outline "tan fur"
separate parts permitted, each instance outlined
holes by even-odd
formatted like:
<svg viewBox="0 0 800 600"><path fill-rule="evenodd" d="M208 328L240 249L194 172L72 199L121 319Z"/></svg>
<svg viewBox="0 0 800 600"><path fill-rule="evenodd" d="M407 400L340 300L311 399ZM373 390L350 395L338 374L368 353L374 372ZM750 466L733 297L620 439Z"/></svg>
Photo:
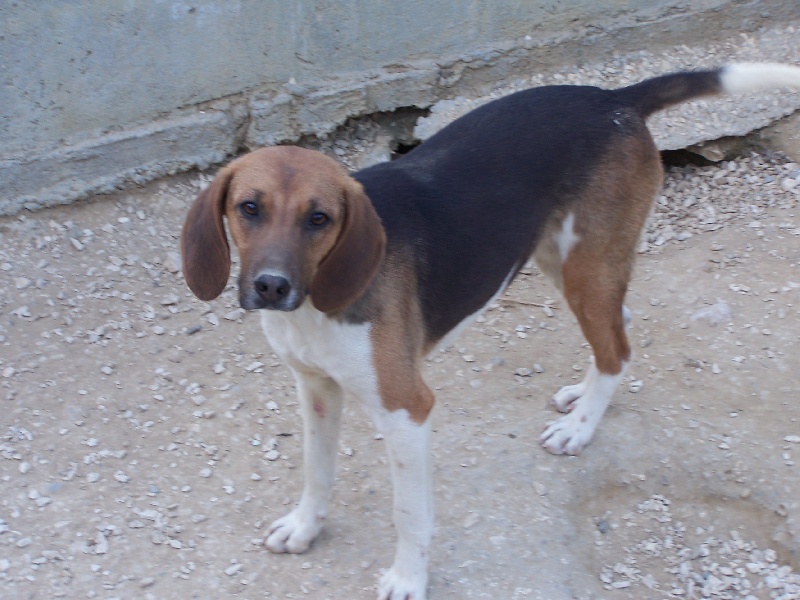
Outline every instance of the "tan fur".
<svg viewBox="0 0 800 600"><path fill-rule="evenodd" d="M434 403L434 395L424 382L420 373L420 362L424 353L424 332L422 318L418 302L418 292L413 284L416 280L412 266L412 257L395 254L387 258L386 272L392 274L379 283L376 293L369 301L381 311L378 318L373 320L372 336L375 365L383 407L390 411L406 409L411 419L418 423L424 423Z"/></svg>
<svg viewBox="0 0 800 600"><path fill-rule="evenodd" d="M575 230L579 240L570 252L561 269L564 296L577 317L583 332L595 355L596 366L601 373L618 374L631 354L624 326L622 309L640 233L652 205L652 199L662 184L663 174L658 153L648 134L644 131L642 136L628 139L627 143L611 149L595 169L593 179L586 189L592 198L578 199L574 206L575 214Z"/></svg>

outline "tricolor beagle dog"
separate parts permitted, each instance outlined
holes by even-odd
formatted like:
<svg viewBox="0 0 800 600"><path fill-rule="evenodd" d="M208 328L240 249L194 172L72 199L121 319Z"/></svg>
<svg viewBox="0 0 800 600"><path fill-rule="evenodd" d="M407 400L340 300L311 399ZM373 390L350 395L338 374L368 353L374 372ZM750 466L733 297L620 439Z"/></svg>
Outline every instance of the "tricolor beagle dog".
<svg viewBox="0 0 800 600"><path fill-rule="evenodd" d="M582 383L562 388L554 397L555 408L566 414L546 427L539 441L553 454L578 454L590 441L632 355L626 335L627 310L623 305L638 239L663 176L659 154L644 121L652 112L701 96L800 85L800 66L736 64L716 70L670 74L612 91L586 86L546 86L513 94L476 108L397 161L379 164L350 175L337 162L321 153L295 147L272 147L253 151L223 168L190 209L181 236L184 275L191 290L203 301L217 297L227 285L231 263L223 216L240 255L239 296L243 309L258 310L268 342L294 374L304 422L305 486L298 507L270 526L264 545L274 552L303 553L322 529L334 476L343 398L354 397L374 421L386 441L394 490L394 520L399 538L393 566L380 578L379 600L423 600L426 595L428 553L434 523L429 432L434 396L422 379L420 365L425 356L502 293L531 255L562 292L592 349L595 359Z"/></svg>

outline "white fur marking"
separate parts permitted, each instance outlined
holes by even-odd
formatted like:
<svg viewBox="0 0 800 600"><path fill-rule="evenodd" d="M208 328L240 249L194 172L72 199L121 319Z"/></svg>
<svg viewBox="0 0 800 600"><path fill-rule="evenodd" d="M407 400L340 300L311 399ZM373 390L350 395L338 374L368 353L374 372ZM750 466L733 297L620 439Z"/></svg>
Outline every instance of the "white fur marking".
<svg viewBox="0 0 800 600"><path fill-rule="evenodd" d="M567 258L570 252L581 238L574 231L575 214L571 211L562 222L561 227L561 231L555 234L555 239L559 250L559 254L562 264Z"/></svg>
<svg viewBox="0 0 800 600"><path fill-rule="evenodd" d="M568 386L560 390L553 399L560 410L569 410L568 414L549 424L540 438L541 444L552 454L579 454L592 439L594 432L623 376L624 368L616 375L600 373L593 363L583 382L575 386Z"/></svg>
<svg viewBox="0 0 800 600"><path fill-rule="evenodd" d="M394 497L393 518L398 537L398 541L393 566L380 578L378 600L425 600L428 575L428 557L434 522L432 472L430 448L430 419L421 425L412 421L404 409L390 413L382 409L374 412L373 417L386 441L393 483Z"/></svg>
<svg viewBox="0 0 800 600"><path fill-rule="evenodd" d="M273 349L295 371L304 422L305 484L303 495L297 508L271 525L265 543L269 549L278 552L303 552L320 532L325 515L333 477L343 391L355 397L386 439L394 491L394 519L398 540L394 564L381 578L378 600L426 600L428 554L434 519L430 446L430 419L421 425L413 421L406 410L388 411L382 405L374 363L369 324L357 325L338 322L315 309L309 301L305 302L294 312L261 311L262 327ZM314 403L323 400L322 411L315 410Z"/></svg>
<svg viewBox="0 0 800 600"><path fill-rule="evenodd" d="M322 529L322 523L326 517L331 490L335 477L335 466L343 400L341 387L329 378L294 371L303 418L304 434L304 490L298 506L287 515L272 523L267 533L265 544L268 549L274 552L300 553L306 550Z"/></svg>
<svg viewBox="0 0 800 600"><path fill-rule="evenodd" d="M723 68L720 77L720 82L725 92L730 94L748 92L785 87L800 87L800 67L789 65L773 63L734 63Z"/></svg>
<svg viewBox="0 0 800 600"><path fill-rule="evenodd" d="M289 312L262 310L260 315L262 328L273 350L292 368L301 371L313 371L331 378L345 389L358 396L368 395L377 392L377 384L372 357L372 345L370 337L371 324L352 324L336 321L315 308L307 298L297 310Z"/></svg>

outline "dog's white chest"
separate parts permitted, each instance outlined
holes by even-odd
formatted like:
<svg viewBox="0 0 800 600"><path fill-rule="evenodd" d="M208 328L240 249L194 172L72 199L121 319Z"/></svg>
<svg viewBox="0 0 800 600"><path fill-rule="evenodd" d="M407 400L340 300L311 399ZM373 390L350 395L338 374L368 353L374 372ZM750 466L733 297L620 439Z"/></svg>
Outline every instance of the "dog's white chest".
<svg viewBox="0 0 800 600"><path fill-rule="evenodd" d="M273 349L287 365L297 370L310 370L325 373L343 387L352 389L355 380L373 379L374 373L369 324L349 324L334 320L314 308L308 300L296 310L292 312L261 311L261 323L263 331Z"/></svg>

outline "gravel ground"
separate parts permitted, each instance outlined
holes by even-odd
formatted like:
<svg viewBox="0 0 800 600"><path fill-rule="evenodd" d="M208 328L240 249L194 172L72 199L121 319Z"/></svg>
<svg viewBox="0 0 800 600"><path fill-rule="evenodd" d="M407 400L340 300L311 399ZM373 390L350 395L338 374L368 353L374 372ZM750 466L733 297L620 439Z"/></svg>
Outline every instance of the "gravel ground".
<svg viewBox="0 0 800 600"><path fill-rule="evenodd" d="M632 339L637 355L593 443L581 457L553 457L537 446L538 433L556 414L547 401L559 386L580 379L590 357L574 320L551 287L532 266L453 346L430 357L424 370L439 399L433 420L438 517L431 568L431 598L588 599L743 598L800 599L800 485L796 463L800 450L800 352L800 167L782 156L753 154L718 166L671 168L644 239L628 303L634 314ZM233 284L213 303L198 302L186 289L178 270L177 237L186 209L210 175L173 178L115 198L0 220L0 548L0 598L276 598L373 599L378 569L389 566L393 550L388 473L383 446L362 414L348 406L339 457L340 475L327 528L307 554L271 555L262 546L267 524L290 509L301 491L301 429L291 377L263 341L255 315L239 310ZM352 152L350 141L328 147L351 164L367 159ZM375 156L368 139L360 149Z"/></svg>

